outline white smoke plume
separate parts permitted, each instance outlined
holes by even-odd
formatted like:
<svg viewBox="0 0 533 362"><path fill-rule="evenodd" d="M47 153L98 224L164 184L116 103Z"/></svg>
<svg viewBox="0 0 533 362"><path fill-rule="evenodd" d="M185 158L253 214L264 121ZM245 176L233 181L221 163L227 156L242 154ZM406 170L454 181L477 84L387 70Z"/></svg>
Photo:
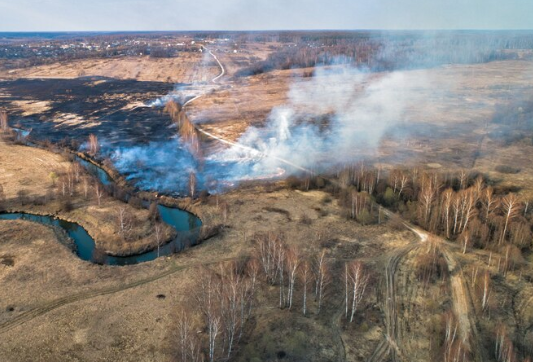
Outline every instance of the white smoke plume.
<svg viewBox="0 0 533 362"><path fill-rule="evenodd" d="M239 138L238 143L249 148L231 147L206 157L203 162L199 162L188 152L179 139L175 137L167 141L113 150L111 156L116 168L142 189L186 193L189 172L193 171L197 174L199 187L214 192L225 186L232 186L243 180L274 177L283 174L287 175L299 170L287 165L294 164L307 169L322 170L338 164L353 162L375 153L386 131L403 120L404 112L409 100L419 86L425 82L422 76L415 79L417 84L413 84L413 78L409 77L410 84L406 84L406 78L402 72L376 74L345 67L323 67L316 70L312 78L297 81L290 87L288 103L273 109L267 119L264 127L251 127ZM319 123L316 116L327 116L327 121ZM174 96L180 96L178 90Z"/></svg>
<svg viewBox="0 0 533 362"><path fill-rule="evenodd" d="M415 89L426 82L422 76L416 79L417 84L407 84L403 72L380 74L365 73L353 68L334 68L318 68L311 80L296 83L291 87L287 104L273 109L264 128L250 127L240 138L238 143L258 150L263 154L261 158L255 160L254 169L269 171L277 167L286 167L282 159L305 168L322 169L338 164L353 162L372 154L376 151L386 131L403 120L405 109ZM232 147L223 153L222 157L235 158L239 155L244 156L241 147ZM309 121L312 115L328 115L327 125L320 125Z"/></svg>

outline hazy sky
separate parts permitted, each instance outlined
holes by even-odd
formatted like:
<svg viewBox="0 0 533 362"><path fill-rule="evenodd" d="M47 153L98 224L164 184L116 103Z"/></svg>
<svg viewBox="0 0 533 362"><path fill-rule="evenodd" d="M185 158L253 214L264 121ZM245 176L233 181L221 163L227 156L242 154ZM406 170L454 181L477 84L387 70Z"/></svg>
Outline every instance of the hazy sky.
<svg viewBox="0 0 533 362"><path fill-rule="evenodd" d="M123 30L251 30L276 29L533 29L533 0L188 0L0 0L0 31Z"/></svg>

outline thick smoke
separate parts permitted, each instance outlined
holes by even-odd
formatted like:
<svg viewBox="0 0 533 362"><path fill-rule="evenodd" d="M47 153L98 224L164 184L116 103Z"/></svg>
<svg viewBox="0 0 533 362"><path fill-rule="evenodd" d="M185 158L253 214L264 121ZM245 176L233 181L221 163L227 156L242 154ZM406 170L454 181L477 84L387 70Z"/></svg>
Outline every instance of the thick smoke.
<svg viewBox="0 0 533 362"><path fill-rule="evenodd" d="M112 151L111 158L116 168L122 173L127 174L127 179L134 182L139 188L147 190L159 190L165 192L170 192L186 189L189 175L191 171L196 171L197 165L193 157L189 153L186 148L182 147L179 141L175 138L170 140L162 142L153 142L147 145L128 147L121 147Z"/></svg>
<svg viewBox="0 0 533 362"><path fill-rule="evenodd" d="M417 78L418 84L406 84L404 75L401 71L382 75L367 73L351 68L318 69L311 80L295 83L290 90L288 103L273 109L264 128L250 127L239 139L238 143L261 151L262 157L255 160L254 170L271 170L277 167L287 168L287 162L309 169L321 169L357 160L374 153L379 145L385 132L403 119L404 110L413 89L425 82L421 77ZM223 157L236 157L243 154L241 147L232 147L223 153ZM320 122L311 115L326 115L326 121ZM288 168L288 172L294 171Z"/></svg>
<svg viewBox="0 0 533 362"><path fill-rule="evenodd" d="M402 72L379 74L363 72L353 68L330 67L317 69L312 78L298 80L291 86L287 103L272 110L263 128L251 127L237 140L239 145L225 149L215 154L209 155L201 162L188 152L182 141L176 137L164 142L151 143L147 145L120 148L109 152L116 168L141 188L166 192L186 192L189 173L196 172L200 189L207 189L212 192L248 179L267 178L298 172L303 168L317 170L348 162L353 162L375 152L387 130L402 120L405 107L410 95L417 85L405 83L405 78ZM170 97L181 97L178 88Z"/></svg>

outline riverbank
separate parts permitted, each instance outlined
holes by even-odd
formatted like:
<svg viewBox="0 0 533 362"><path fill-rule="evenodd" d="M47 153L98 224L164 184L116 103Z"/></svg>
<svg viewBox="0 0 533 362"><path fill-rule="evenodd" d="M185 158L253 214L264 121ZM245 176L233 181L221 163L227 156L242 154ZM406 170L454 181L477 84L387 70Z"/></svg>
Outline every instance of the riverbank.
<svg viewBox="0 0 533 362"><path fill-rule="evenodd" d="M75 222L84 227L95 241L97 248L109 255L130 255L139 253L156 247L156 242L153 236L154 221L150 217L149 209L137 208L108 196L102 195L99 206L96 189L93 183L88 183L86 197L84 180L77 183L72 196L64 198L60 179L62 174L67 173L72 164L61 155L45 150L12 144L0 139L0 183L3 187L5 201L0 204L4 211L31 213L58 217L67 221ZM161 240L168 241L175 237L175 232L171 226L161 223ZM122 210L127 217L127 238L120 228L119 214ZM78 177L82 180L86 176L82 174Z"/></svg>

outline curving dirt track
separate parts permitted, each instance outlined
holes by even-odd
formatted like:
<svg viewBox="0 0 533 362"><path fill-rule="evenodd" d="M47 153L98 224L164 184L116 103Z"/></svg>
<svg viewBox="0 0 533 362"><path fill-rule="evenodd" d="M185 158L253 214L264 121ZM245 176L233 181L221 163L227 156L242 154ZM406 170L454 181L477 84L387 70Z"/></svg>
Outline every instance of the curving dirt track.
<svg viewBox="0 0 533 362"><path fill-rule="evenodd" d="M174 265L165 271L150 277L142 279L126 284L74 294L57 299L27 311L17 316L12 319L0 324L0 334L4 333L15 327L23 324L46 313L66 305L77 302L122 291L140 286L145 284L150 283L180 271L193 267L210 265L233 260L237 258L222 258L217 260L204 263L198 263L183 265Z"/></svg>
<svg viewBox="0 0 533 362"><path fill-rule="evenodd" d="M452 294L454 311L459 321L460 333L463 341L471 350L475 361L485 361L489 359L485 356L485 352L480 341L479 333L477 328L478 322L474 309L473 300L462 269L457 262L452 252L446 246L444 240L439 239L441 242L443 254L447 262L450 275L450 282Z"/></svg>
<svg viewBox="0 0 533 362"><path fill-rule="evenodd" d="M398 294L399 289L398 273L402 263L406 262L406 257L409 253L414 251L431 237L432 241L437 242L447 263L450 275L449 286L454 311L459 321L461 338L467 343L476 361L482 361L487 360L479 339L479 333L477 329L478 321L474 311L473 300L463 272L455 258L448 242L409 223L404 221L403 225L418 236L419 242L398 250L390 255L386 265L384 279L384 295L383 308L385 316L386 333L382 341L376 346L374 352L367 361L372 362L383 361L389 359L393 361L409 361L407 349L403 341L408 341L409 330L405 328L405 320L413 311L404 309L413 296L403 295L401 299ZM393 215L390 211L385 210L384 213L389 217ZM412 290L413 295L417 292Z"/></svg>

